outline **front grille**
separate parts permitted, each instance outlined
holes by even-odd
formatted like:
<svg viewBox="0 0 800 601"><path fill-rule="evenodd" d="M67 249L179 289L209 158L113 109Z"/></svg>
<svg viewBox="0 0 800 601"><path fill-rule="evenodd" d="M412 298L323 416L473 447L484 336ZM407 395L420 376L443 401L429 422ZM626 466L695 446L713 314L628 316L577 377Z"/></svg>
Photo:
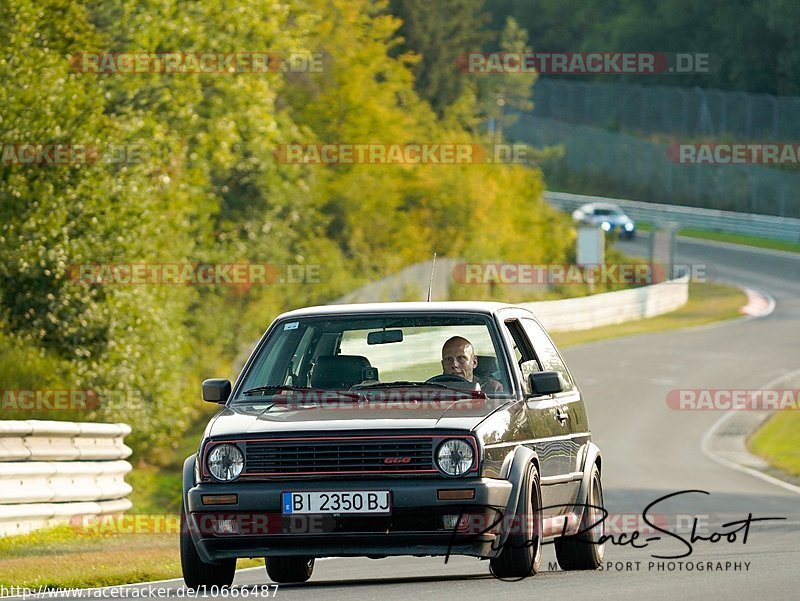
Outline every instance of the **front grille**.
<svg viewBox="0 0 800 601"><path fill-rule="evenodd" d="M376 437L339 437L280 439L249 441L244 442L245 460L244 476L268 476L330 474L415 473L437 471L433 463L433 443L431 437L391 436Z"/></svg>

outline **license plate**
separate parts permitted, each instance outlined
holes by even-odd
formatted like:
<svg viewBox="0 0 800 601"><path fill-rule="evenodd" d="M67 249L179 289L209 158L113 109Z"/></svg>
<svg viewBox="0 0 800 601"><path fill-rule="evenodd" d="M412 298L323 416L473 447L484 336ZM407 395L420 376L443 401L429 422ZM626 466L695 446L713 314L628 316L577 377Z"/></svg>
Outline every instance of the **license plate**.
<svg viewBox="0 0 800 601"><path fill-rule="evenodd" d="M282 492L282 511L283 515L302 514L391 514L390 491L342 491L340 492Z"/></svg>

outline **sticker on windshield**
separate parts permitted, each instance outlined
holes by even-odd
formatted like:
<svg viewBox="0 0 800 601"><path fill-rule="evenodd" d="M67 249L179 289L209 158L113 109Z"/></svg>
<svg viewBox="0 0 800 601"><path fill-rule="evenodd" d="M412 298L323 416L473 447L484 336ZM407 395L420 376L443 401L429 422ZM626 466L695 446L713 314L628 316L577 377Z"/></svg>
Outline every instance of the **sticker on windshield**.
<svg viewBox="0 0 800 601"><path fill-rule="evenodd" d="M291 322L284 325L284 331L289 330L293 330L298 329L299 325L299 322Z"/></svg>

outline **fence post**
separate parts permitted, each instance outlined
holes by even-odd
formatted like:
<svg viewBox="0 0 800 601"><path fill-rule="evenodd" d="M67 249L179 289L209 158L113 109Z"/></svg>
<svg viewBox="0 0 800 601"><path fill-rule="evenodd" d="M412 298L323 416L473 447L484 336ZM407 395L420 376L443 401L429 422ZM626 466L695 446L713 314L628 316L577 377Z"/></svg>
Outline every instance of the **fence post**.
<svg viewBox="0 0 800 601"><path fill-rule="evenodd" d="M779 108L777 100L774 96L769 95L768 98L772 104L773 112L773 130L772 135L774 140L777 140L778 134L778 114Z"/></svg>

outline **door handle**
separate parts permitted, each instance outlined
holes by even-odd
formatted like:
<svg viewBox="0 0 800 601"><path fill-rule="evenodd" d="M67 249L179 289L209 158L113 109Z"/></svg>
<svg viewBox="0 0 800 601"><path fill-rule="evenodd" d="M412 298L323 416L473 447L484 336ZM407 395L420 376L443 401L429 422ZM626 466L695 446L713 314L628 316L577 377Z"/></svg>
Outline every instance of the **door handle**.
<svg viewBox="0 0 800 601"><path fill-rule="evenodd" d="M559 422L563 425L569 417L568 411L567 411L562 408L558 408L554 416Z"/></svg>

